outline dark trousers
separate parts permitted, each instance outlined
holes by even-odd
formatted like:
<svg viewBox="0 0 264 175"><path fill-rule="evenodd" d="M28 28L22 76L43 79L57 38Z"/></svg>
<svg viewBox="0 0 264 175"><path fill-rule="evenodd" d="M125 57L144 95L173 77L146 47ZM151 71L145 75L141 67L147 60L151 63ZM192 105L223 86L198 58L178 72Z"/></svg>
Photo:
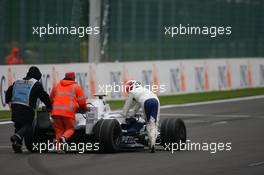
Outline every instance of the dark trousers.
<svg viewBox="0 0 264 175"><path fill-rule="evenodd" d="M155 123L157 120L157 116L158 112L159 104L158 100L154 98L151 98L147 100L144 103L144 109L147 120L148 123L150 119L150 117L153 117L155 119Z"/></svg>
<svg viewBox="0 0 264 175"><path fill-rule="evenodd" d="M18 143L22 145L23 138L28 135L31 134L32 128L32 123L24 123L16 122L14 123L15 129L15 134L18 138L19 136L20 141L19 142L21 143Z"/></svg>

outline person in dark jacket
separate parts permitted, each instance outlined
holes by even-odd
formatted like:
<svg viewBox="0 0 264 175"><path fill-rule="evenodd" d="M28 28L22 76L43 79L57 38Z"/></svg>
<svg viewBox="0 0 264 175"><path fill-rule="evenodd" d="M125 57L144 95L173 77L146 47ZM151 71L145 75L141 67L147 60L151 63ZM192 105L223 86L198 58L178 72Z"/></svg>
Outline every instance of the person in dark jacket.
<svg viewBox="0 0 264 175"><path fill-rule="evenodd" d="M31 132L33 119L34 119L36 105L37 103L37 99L39 99L46 105L47 109L51 109L51 103L48 95L45 91L42 85L39 81L42 75L40 71L36 66L30 67L26 77L20 80L16 80L8 89L6 93L6 102L11 108L11 112L12 112L11 116L14 123L15 133L10 139L12 143L12 147L15 153L22 153L22 142L24 137Z"/></svg>

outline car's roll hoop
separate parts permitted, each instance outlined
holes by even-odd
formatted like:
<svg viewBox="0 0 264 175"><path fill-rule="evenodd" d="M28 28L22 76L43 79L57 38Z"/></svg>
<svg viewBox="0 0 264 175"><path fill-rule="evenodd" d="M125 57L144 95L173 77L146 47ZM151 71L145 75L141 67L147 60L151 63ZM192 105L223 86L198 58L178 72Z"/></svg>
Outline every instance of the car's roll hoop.
<svg viewBox="0 0 264 175"><path fill-rule="evenodd" d="M98 98L98 99L102 99L106 96L108 95L104 93L96 93L92 95Z"/></svg>

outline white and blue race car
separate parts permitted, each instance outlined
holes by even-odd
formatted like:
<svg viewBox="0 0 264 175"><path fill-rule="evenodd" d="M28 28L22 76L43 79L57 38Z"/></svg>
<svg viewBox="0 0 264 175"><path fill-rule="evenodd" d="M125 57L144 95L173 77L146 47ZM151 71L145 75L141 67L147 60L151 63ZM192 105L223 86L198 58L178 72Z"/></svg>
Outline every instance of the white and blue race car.
<svg viewBox="0 0 264 175"><path fill-rule="evenodd" d="M101 152L110 153L118 152L124 150L144 149L144 147L148 146L148 138L145 125L145 121L141 114L137 114L129 119L125 119L119 112L111 111L110 106L106 102L103 94L95 94L96 99L91 99L87 105L87 113L76 112L75 133L67 142L81 143L79 142L86 143L88 142L93 143L99 143L99 149ZM33 148L34 144L39 143L48 142L46 141L54 142L55 138L55 132L52 119L47 111L38 111L33 124L33 132L25 138L25 144L27 149L32 152L36 152ZM186 128L184 122L180 119L172 118L168 118L161 121L159 132L156 144L163 146L167 143L186 143Z"/></svg>

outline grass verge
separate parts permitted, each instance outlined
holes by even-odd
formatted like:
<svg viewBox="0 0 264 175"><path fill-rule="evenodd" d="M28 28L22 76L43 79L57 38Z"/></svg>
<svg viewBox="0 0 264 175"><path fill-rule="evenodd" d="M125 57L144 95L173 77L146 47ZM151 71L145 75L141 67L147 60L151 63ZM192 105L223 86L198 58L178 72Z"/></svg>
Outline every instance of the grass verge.
<svg viewBox="0 0 264 175"><path fill-rule="evenodd" d="M4 119L10 119L10 111L0 111L0 121Z"/></svg>
<svg viewBox="0 0 264 175"><path fill-rule="evenodd" d="M264 95L264 88L250 88L246 89L233 90L223 91L217 91L198 93L185 94L179 95L165 96L161 96L159 97L161 105L180 104L198 102L209 101L214 100L227 99L234 98L251 96ZM110 105L111 109L120 109L122 108L124 104L124 100L111 100L113 101L108 101ZM10 112L8 111L0 111L0 120L5 119L9 119L10 117Z"/></svg>
<svg viewBox="0 0 264 175"><path fill-rule="evenodd" d="M251 96L264 95L264 88L250 88L246 89L233 90L223 91L216 91L199 93L183 94L179 95L163 96L159 96L160 101L161 105L180 104L198 102L209 101L214 100L227 99L234 98ZM120 109L124 105L124 101L122 100L117 100L113 101L109 101L109 103L112 109Z"/></svg>

